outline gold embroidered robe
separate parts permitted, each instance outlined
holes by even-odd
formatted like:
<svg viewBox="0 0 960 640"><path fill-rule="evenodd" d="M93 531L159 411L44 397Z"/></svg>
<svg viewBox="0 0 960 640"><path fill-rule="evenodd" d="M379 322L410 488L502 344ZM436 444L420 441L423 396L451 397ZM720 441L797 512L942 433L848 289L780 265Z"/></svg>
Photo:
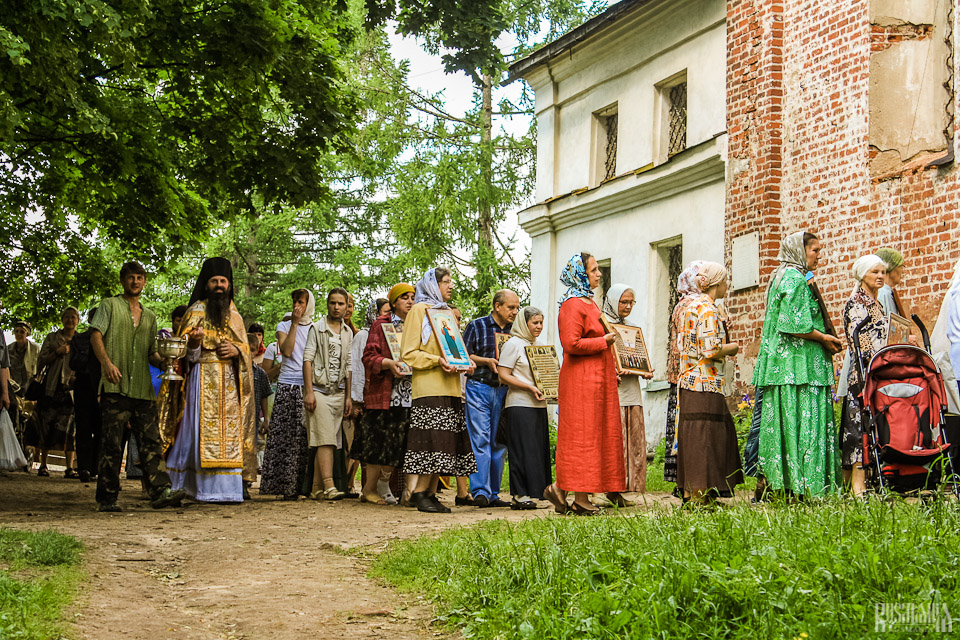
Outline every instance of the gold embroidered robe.
<svg viewBox="0 0 960 640"><path fill-rule="evenodd" d="M165 453L172 446L183 416L184 396L190 376L201 376L198 413L200 417L199 441L201 468L242 468L243 480L256 480L257 463L255 437L256 433L253 385L252 360L243 319L231 301L230 318L225 329L217 329L206 320L205 303L202 299L189 307L181 323L180 336L187 334L197 327L203 325L204 333L199 362L188 365L187 380L180 384L163 384L160 397L161 435ZM215 351L224 337L240 350L240 357L233 359L221 360Z"/></svg>

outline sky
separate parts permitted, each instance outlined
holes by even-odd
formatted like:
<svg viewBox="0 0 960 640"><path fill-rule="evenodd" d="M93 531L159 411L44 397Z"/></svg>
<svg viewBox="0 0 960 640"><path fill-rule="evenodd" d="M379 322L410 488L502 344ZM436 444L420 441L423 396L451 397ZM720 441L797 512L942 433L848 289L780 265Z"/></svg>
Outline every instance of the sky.
<svg viewBox="0 0 960 640"><path fill-rule="evenodd" d="M447 111L452 114L457 115L464 113L472 106L473 92L473 83L465 73L445 74L441 58L425 51L415 38L401 36L388 29L388 35L392 53L396 60L406 59L410 62L409 82L413 87L429 93L443 92L443 97ZM518 227L518 212L521 208L508 213L500 229L502 237L506 238L516 233L517 243L513 251L515 259L522 259L531 246L530 237ZM505 131L518 135L529 128L529 118L518 116L509 118L500 118L495 120L495 124L503 127ZM520 80L504 89L505 95L514 100L519 98L521 91ZM500 92L494 94L495 101Z"/></svg>

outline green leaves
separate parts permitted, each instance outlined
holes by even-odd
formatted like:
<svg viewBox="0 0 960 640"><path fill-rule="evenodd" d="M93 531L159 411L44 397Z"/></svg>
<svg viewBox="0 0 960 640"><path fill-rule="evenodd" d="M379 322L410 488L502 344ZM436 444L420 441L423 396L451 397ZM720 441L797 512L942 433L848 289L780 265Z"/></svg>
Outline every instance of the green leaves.
<svg viewBox="0 0 960 640"><path fill-rule="evenodd" d="M45 323L15 292L48 267L34 257L62 251L59 240L68 236L82 251L67 255L73 262L103 253L111 246L128 257L141 256L161 265L196 247L214 222L233 219L255 194L266 206L285 203L301 206L321 199L329 192L324 167L328 154L344 151L358 113L357 97L347 84L342 59L356 34L355 21L339 0L240 0L228 3L210 3L197 0L41 0L17 3L0 16L0 194L1 235L15 242L2 245L0 260L16 270L0 287L0 296L16 314ZM106 293L88 278L79 278L53 294L50 304L84 303ZM29 215L30 224L15 221Z"/></svg>

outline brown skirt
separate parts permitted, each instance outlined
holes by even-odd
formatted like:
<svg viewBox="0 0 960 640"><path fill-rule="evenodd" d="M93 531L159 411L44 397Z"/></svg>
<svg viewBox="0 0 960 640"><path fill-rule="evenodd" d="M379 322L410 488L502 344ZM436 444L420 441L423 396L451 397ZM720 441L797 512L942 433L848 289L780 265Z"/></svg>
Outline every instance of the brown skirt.
<svg viewBox="0 0 960 640"><path fill-rule="evenodd" d="M734 423L722 394L681 389L679 393L679 412L677 430L678 454L677 479L678 486L689 492L710 490L722 497L731 497L736 486L744 481Z"/></svg>
<svg viewBox="0 0 960 640"><path fill-rule="evenodd" d="M645 435L644 415L642 406L620 406L624 445L626 477L626 492L645 492L646 486L647 446Z"/></svg>

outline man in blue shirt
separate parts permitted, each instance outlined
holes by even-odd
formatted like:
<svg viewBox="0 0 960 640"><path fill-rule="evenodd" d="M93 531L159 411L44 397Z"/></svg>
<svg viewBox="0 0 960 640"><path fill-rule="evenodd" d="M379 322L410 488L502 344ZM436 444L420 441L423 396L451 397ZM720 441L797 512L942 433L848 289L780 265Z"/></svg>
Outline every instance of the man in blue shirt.
<svg viewBox="0 0 960 640"><path fill-rule="evenodd" d="M467 377L465 393L467 426L476 460L478 471L470 476L470 486L474 505L481 507L508 507L509 503L499 498L506 448L496 443L496 433L507 390L499 381L497 362L497 334L509 334L520 307L520 300L515 292L508 290L500 290L494 295L492 313L469 323L463 335L464 342L470 358L477 366L476 371Z"/></svg>

